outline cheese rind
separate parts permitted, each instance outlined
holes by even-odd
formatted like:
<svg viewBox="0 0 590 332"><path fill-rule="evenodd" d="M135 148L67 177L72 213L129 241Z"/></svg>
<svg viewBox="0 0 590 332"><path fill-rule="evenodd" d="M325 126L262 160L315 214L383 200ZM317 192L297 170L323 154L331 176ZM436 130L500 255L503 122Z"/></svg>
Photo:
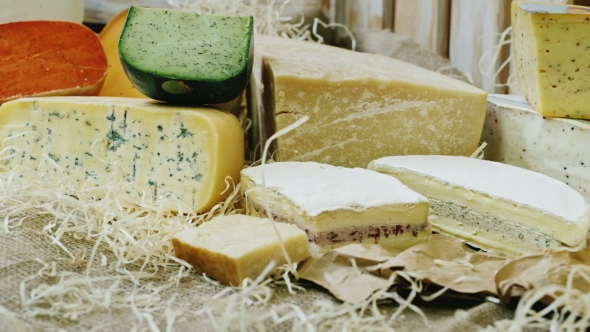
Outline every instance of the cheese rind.
<svg viewBox="0 0 590 332"><path fill-rule="evenodd" d="M590 42L587 37L590 33L590 8L582 6L528 3L515 0L512 4L512 25L515 59L520 91L536 111L545 116L590 119Z"/></svg>
<svg viewBox="0 0 590 332"><path fill-rule="evenodd" d="M276 266L285 264L286 260L281 250L278 237L274 230L271 220L242 215L218 216L194 229L185 230L175 235L172 239L175 256L186 261L193 266L196 271L220 281L227 285L239 286L245 278L249 278L253 280L259 276L271 261L275 261ZM276 226L283 242L285 248L292 262L297 263L309 258L309 245L305 232L293 225L277 222Z"/></svg>
<svg viewBox="0 0 590 332"><path fill-rule="evenodd" d="M428 200L423 196L413 191L394 178L364 169L340 167L312 162L278 162L265 165L247 168L242 171L242 189L251 215L266 215L266 201L275 220L295 224L308 232L309 239L326 249L353 242L362 243L372 242L392 246L402 243L414 243L426 241L430 235L430 227L426 221L428 210ZM326 237L332 239L332 242L321 241ZM263 184L263 176L266 184L266 191Z"/></svg>
<svg viewBox="0 0 590 332"><path fill-rule="evenodd" d="M541 174L505 164L471 158L446 156L399 156L382 158L371 163L368 168L394 176L413 189L430 198L470 209L475 212L507 220L520 226L543 233L571 247L577 246L584 242L590 226L590 207L580 194L563 183ZM435 219L429 219L434 227L438 226Z"/></svg>
<svg viewBox="0 0 590 332"><path fill-rule="evenodd" d="M6 103L0 107L0 138L13 156L0 162L5 169L13 169L20 165L33 169L40 168L51 176L63 177L65 181L79 188L102 188L113 173L118 174L114 181L124 181L133 196L144 195L153 199L174 195L184 204L184 210L205 211L225 198L222 192L226 191L226 178L231 177L236 184L239 180L239 172L243 166L243 132L239 121L231 114L213 109L168 106L143 99L94 97L53 97L49 98L24 98ZM43 154L52 160L61 170L47 162L43 162ZM178 206L173 202L170 209L177 210Z"/></svg>
<svg viewBox="0 0 590 332"><path fill-rule="evenodd" d="M578 120L544 117L536 112L521 95L489 95L487 115L481 140L487 143L484 155L486 159L505 163L541 173L561 181L578 191L590 203L590 151L586 145L590 140L590 122L583 120Z"/></svg>
<svg viewBox="0 0 590 332"><path fill-rule="evenodd" d="M387 155L434 154L469 155L477 148L485 115L486 93L468 84L422 68L384 56L350 51L320 44L261 36L257 36L255 43L256 58L250 88L250 111L254 124L261 127L254 131L253 148L264 141L276 131L284 128L307 114L310 120L298 129L278 138L276 147L279 160L313 161L348 167L365 167L371 160Z"/></svg>

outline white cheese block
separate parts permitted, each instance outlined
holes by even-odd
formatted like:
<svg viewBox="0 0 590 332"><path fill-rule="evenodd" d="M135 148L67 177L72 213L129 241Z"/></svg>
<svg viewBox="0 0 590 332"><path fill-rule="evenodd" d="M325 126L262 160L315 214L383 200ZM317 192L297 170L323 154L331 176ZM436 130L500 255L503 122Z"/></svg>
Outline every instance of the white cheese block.
<svg viewBox="0 0 590 332"><path fill-rule="evenodd" d="M44 20L69 21L77 23L82 23L84 16L84 0L78 0L0 0L0 23L23 21Z"/></svg>
<svg viewBox="0 0 590 332"><path fill-rule="evenodd" d="M205 211L221 201L228 195L226 181L229 176L237 184L243 163L243 131L237 118L229 113L210 108L175 107L149 101L145 99L98 97L46 97L42 98L24 98L4 103L0 108L0 139L6 153L0 162L0 166L5 170L11 170L21 165L46 172L49 177L57 177L79 188L97 189L99 195L109 179L121 184L126 191L136 197L141 196L153 199L164 199L171 195L180 199L184 206L183 210ZM180 207L173 201L170 209L176 210Z"/></svg>
<svg viewBox="0 0 590 332"><path fill-rule="evenodd" d="M431 215L429 219L435 229L455 235L483 248L513 255L519 255L527 251L544 248L559 249L563 248L576 249L585 246L585 241L590 225L590 206L579 193L559 181L539 173L496 162L456 156L392 156L372 161L368 168L396 177L411 188L431 199Z"/></svg>
<svg viewBox="0 0 590 332"><path fill-rule="evenodd" d="M197 272L205 274L228 285L239 286L245 278L255 280L273 260L277 267L287 262L281 249L279 239L274 229L270 219L253 217L244 215L230 215L228 216L219 216L195 228L185 230L178 233L171 239L174 249L175 256L191 264ZM291 262L296 263L303 261L310 256L306 233L293 225L278 222L276 226Z"/></svg>
<svg viewBox="0 0 590 332"><path fill-rule="evenodd" d="M307 232L310 241L320 246L320 250L328 250L348 243L376 243L395 248L404 249L414 244L428 240L431 232L431 226L427 223L428 207L428 200L423 196L415 192L394 178L361 168L346 168L312 162L278 162L265 165L247 168L242 171L242 190L247 202L249 214L263 216L267 215L266 208L267 202L274 220L296 224Z"/></svg>
<svg viewBox="0 0 590 332"><path fill-rule="evenodd" d="M481 139L488 144L485 150L485 159L501 162L535 171L557 179L565 183L582 194L586 201L590 202L590 150L587 145L590 140L590 122L583 120L566 119L545 117L539 114L519 95L489 95L487 114Z"/></svg>
<svg viewBox="0 0 590 332"><path fill-rule="evenodd" d="M303 126L278 139L273 149L278 149L273 155L276 160L312 161L348 167L365 167L373 159L388 155L429 154L470 155L477 149L485 115L486 93L476 87L432 71L381 55L356 52L320 44L258 35L255 39L255 60L249 95L249 114L253 117L252 148L260 148L269 136L306 115L310 118Z"/></svg>

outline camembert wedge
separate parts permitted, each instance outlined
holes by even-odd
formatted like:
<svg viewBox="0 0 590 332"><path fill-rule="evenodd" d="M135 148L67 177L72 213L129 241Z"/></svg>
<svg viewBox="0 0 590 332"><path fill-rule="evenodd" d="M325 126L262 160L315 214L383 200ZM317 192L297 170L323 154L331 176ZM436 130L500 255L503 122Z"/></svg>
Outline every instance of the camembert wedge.
<svg viewBox="0 0 590 332"><path fill-rule="evenodd" d="M274 220L294 224L305 230L311 242L319 246L321 251L327 250L350 243L378 243L384 246L399 249L405 249L417 243L427 241L431 233L431 228L427 221L429 203L425 197L415 192L394 178L365 169L340 167L312 162L278 162L265 165L247 168L242 171L242 190L247 202L250 215L266 216L267 202Z"/></svg>
<svg viewBox="0 0 590 332"><path fill-rule="evenodd" d="M182 231L172 238L175 256L191 264L197 272L205 274L228 285L239 286L245 278L256 279L273 260L277 266L287 263L280 247L279 239L274 229L270 219L253 217L244 215L230 215L217 217L195 228ZM276 227L292 262L301 262L310 256L306 233L293 225L281 223L277 223Z"/></svg>
<svg viewBox="0 0 590 332"><path fill-rule="evenodd" d="M500 252L515 256L537 249L578 249L585 246L585 241L590 225L590 206L578 192L559 181L539 173L500 163L473 158L445 156L394 156L379 159L371 162L368 168L395 177L413 189L429 198L431 214L429 220L434 229L457 236L474 245L491 251Z"/></svg>

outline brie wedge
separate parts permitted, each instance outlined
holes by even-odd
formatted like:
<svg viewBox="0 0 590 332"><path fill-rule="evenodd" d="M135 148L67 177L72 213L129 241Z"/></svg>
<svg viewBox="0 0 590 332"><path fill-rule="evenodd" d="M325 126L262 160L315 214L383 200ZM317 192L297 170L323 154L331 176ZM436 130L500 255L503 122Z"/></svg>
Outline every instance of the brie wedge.
<svg viewBox="0 0 590 332"><path fill-rule="evenodd" d="M453 156L394 156L378 159L370 163L369 169L394 176L408 186L430 199L430 213L429 220L435 230L454 235L480 248L515 256L537 249L578 249L585 246L585 241L590 225L590 206L578 192L559 181L539 173L500 163L472 158Z"/></svg>
<svg viewBox="0 0 590 332"><path fill-rule="evenodd" d="M248 214L259 216L267 216L267 205L274 220L295 224L307 232L309 241L319 246L320 252L351 243L378 243L384 246L397 249L405 249L417 243L427 241L431 233L431 228L427 221L429 204L427 198L415 192L394 178L362 168L347 168L312 162L277 162L242 170L242 190L247 202Z"/></svg>

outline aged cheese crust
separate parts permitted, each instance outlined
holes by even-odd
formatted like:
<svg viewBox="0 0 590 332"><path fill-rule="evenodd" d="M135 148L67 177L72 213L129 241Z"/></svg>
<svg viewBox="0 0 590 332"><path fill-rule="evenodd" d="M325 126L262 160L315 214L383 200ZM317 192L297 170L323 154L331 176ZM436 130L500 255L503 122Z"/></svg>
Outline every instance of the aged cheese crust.
<svg viewBox="0 0 590 332"><path fill-rule="evenodd" d="M201 108L171 107L141 99L127 98L76 97L53 97L49 98L25 98L6 103L0 107L0 137L11 156L0 162L4 169L13 169L20 165L34 169L39 168L47 172L49 176L63 176L66 183L70 183L79 188L101 188L115 171L120 177L114 180L127 182L130 194L135 196L142 195L152 199L161 198L171 195L181 200L185 210L205 211L222 200L226 189L226 178L230 176L236 184L239 180L239 172L243 165L243 133L239 121L231 114L213 109ZM43 154L52 160L58 167L43 161ZM173 203L170 208L177 211L178 206Z"/></svg>
<svg viewBox="0 0 590 332"><path fill-rule="evenodd" d="M265 141L268 136L306 115L310 118L306 124L291 133L278 138L275 157L281 160L313 161L348 167L365 167L371 160L388 155L429 154L470 155L477 148L485 115L486 93L468 84L422 68L384 56L356 52L313 43L260 36L255 39L256 58L250 88L250 113L261 127L254 131L253 146Z"/></svg>
<svg viewBox="0 0 590 332"><path fill-rule="evenodd" d="M275 261L275 267L286 263L280 247L279 240L269 219L240 215L218 216L196 228L185 230L175 235L172 240L175 256L186 261L193 266L196 271L220 281L227 285L239 286L245 278L249 278L253 280L259 276L271 261ZM287 252L292 262L297 263L309 258L309 245L306 234L295 226L277 222L277 228Z"/></svg>

